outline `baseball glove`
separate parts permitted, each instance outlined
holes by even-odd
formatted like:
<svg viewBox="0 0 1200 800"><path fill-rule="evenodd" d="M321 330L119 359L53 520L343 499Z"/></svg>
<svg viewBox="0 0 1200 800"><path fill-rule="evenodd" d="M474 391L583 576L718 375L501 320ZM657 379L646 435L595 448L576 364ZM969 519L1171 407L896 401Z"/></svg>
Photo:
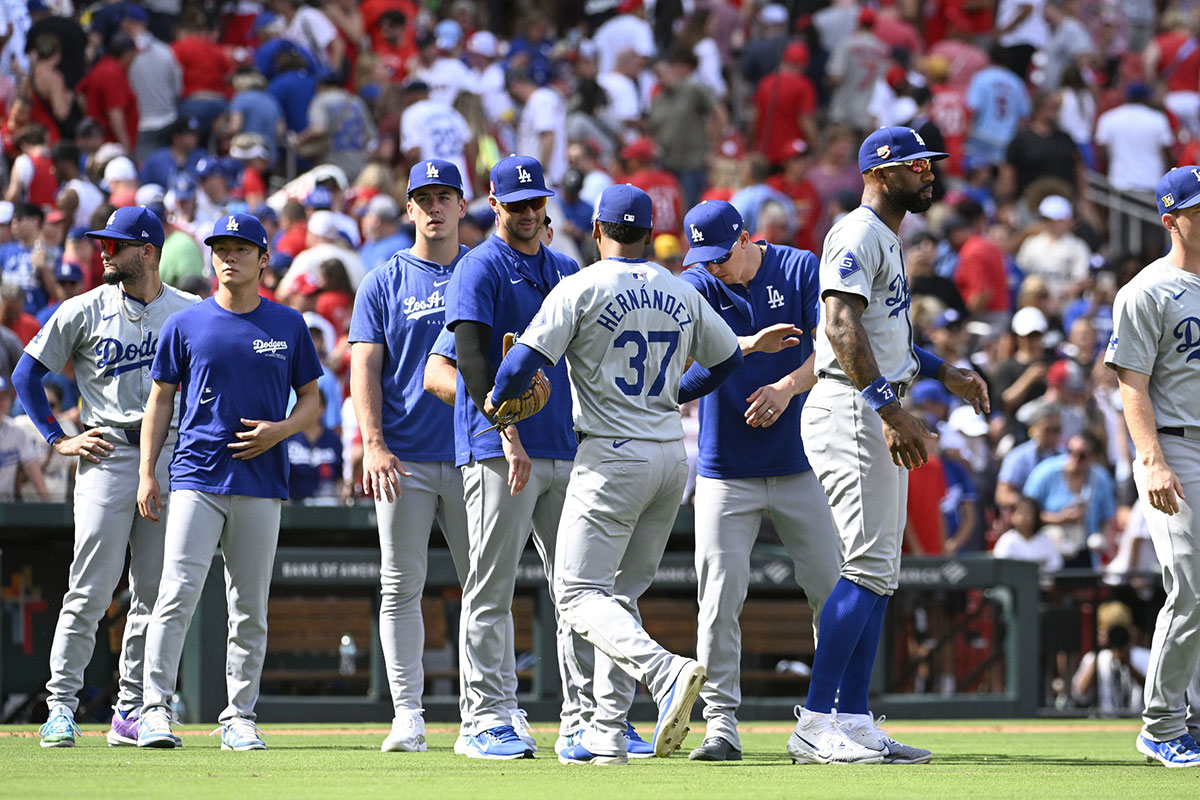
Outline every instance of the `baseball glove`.
<svg viewBox="0 0 1200 800"><path fill-rule="evenodd" d="M494 410L491 419L495 424L480 433L495 429L502 431L509 425L528 418L542 409L548 401L551 390L551 385L543 370L538 369L527 388L519 396L505 400ZM502 357L507 354L516 342L516 335L512 333L505 333L502 348Z"/></svg>

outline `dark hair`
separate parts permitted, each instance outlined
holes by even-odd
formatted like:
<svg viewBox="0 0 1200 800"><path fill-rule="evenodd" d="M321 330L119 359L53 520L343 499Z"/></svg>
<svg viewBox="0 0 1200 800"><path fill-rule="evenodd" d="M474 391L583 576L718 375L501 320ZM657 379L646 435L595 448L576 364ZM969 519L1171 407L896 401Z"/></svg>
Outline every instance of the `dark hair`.
<svg viewBox="0 0 1200 800"><path fill-rule="evenodd" d="M693 49L683 44L679 44L671 50L669 62L673 64L684 64L694 70L698 65L698 59L693 50Z"/></svg>
<svg viewBox="0 0 1200 800"><path fill-rule="evenodd" d="M353 295L353 289L345 266L341 260L336 258L331 258L320 263L318 269L323 281L323 289L327 291L338 291Z"/></svg>
<svg viewBox="0 0 1200 800"><path fill-rule="evenodd" d="M1018 497L1014 504L1014 507L1024 505L1028 506L1032 511L1035 524L1035 527L1040 527L1040 522L1042 510L1041 505L1035 498L1023 494Z"/></svg>
<svg viewBox="0 0 1200 800"><path fill-rule="evenodd" d="M979 203L972 199L968 198L962 200L955 204L954 209L955 213L965 221L970 224L975 222L985 216L985 210Z"/></svg>
<svg viewBox="0 0 1200 800"><path fill-rule="evenodd" d="M45 213L41 207L35 204L24 202L18 202L14 204L13 219L17 219L36 218L41 223L44 219Z"/></svg>
<svg viewBox="0 0 1200 800"><path fill-rule="evenodd" d="M1107 629L1107 640L1110 648L1116 650L1123 650L1130 644L1131 638L1129 631L1124 625L1114 625Z"/></svg>
<svg viewBox="0 0 1200 800"><path fill-rule="evenodd" d="M600 221L601 231L604 237L622 244L634 244L644 241L651 229L618 223Z"/></svg>
<svg viewBox="0 0 1200 800"><path fill-rule="evenodd" d="M407 22L407 16L402 12L395 9L389 9L379 16L378 22L381 24L388 24L404 26Z"/></svg>
<svg viewBox="0 0 1200 800"><path fill-rule="evenodd" d="M80 158L81 152L77 145L68 141L63 140L55 144L51 150L51 157L52 161L65 161L77 166Z"/></svg>

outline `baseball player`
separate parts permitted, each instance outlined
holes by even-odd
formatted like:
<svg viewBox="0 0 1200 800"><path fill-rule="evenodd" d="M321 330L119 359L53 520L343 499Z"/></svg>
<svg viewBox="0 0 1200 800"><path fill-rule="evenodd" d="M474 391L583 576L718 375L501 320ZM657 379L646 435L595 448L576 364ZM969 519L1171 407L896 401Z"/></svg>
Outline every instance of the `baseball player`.
<svg viewBox="0 0 1200 800"><path fill-rule="evenodd" d="M501 366L486 411L523 392L536 370L566 359L575 400L573 417L580 444L563 508L555 566L555 597L562 616L596 648L595 709L582 734L558 752L562 764L628 764L625 716L638 679L650 689L660 709L652 745L655 756L668 757L684 739L692 706L706 677L701 663L665 650L643 630L636 602L652 581L678 511L688 473L678 401L708 392L743 362L735 334L692 287L642 256L652 237L652 202L646 192L626 184L609 187L601 196L593 229L602 260L584 271L566 278L549 293L536 317ZM679 383L689 357L712 370L701 381ZM606 670L605 658L612 660L624 673Z"/></svg>
<svg viewBox="0 0 1200 800"><path fill-rule="evenodd" d="M1200 498L1200 386L1192 361L1200 342L1200 166L1191 165L1174 168L1160 179L1156 188L1158 211L1171 240L1170 252L1142 269L1115 297L1114 327L1104 361L1117 372L1126 423L1138 453L1132 469L1139 494L1150 504L1144 515L1162 567L1166 599L1157 619L1145 682L1143 724L1135 745L1146 758L1169 767L1200 767L1200 749L1189 727L1187 694L1200 662L1200 603L1196 602L1200 576L1200 522L1190 501Z"/></svg>
<svg viewBox="0 0 1200 800"><path fill-rule="evenodd" d="M435 518L448 544L460 583L465 581L469 559L461 472L454 465L453 411L423 390L424 362L444 325L444 291L459 260L468 250L458 243L458 222L466 212L459 169L448 161L431 159L412 166L408 187L408 215L417 228L413 248L395 253L387 263L369 273L357 292L349 337L352 344L351 392L363 441L363 483L365 492L374 497L381 545L381 586L380 635L395 713L391 731L381 746L382 751L423 752L427 750L421 703L424 684L422 657L424 630L421 603L426 574L429 535ZM504 669L506 694L514 696L517 688L510 613ZM526 724L523 715L514 715L513 727Z"/></svg>
<svg viewBox="0 0 1200 800"><path fill-rule="evenodd" d="M688 758L701 761L741 761L736 715L740 702L741 635L738 621L748 589L751 553L764 512L770 514L814 614L815 631L823 604L838 578L840 546L821 486L810 468L800 439L800 409L814 381L812 336L819 312L818 259L809 251L752 241L739 212L729 202L704 202L689 210L684 224L691 246L682 263L693 266L680 276L695 287L738 336L745 366L700 401L699 459L695 498L696 558L699 609L696 656L706 667L708 680L701 692L707 726L706 739Z"/></svg>
<svg viewBox="0 0 1200 800"><path fill-rule="evenodd" d="M163 522L138 519L135 486L138 464L139 428L152 383L149 371L166 319L200 300L161 282L158 269L165 232L154 213L143 207L126 207L113 212L103 229L86 233L101 244L104 285L65 301L27 347L13 374L13 383L31 421L60 455L79 458L74 496L75 545L68 584L51 649L48 700L51 716L41 732L43 747L73 747L78 730L73 722L85 669L91 659L98 624L108 608L130 551L129 584L131 596L119 663L119 689L108 739L110 745L136 745L138 714L142 701L145 632L158 592L163 559ZM83 434L67 436L53 415L42 387L42 378L50 372L61 372L71 360L82 399ZM167 436L162 455L151 467L164 480L174 441L173 431Z"/></svg>
<svg viewBox="0 0 1200 800"><path fill-rule="evenodd" d="M523 330L553 287L564 277L578 272L577 263L543 246L539 240L546 198L554 194L545 185L541 164L534 158L512 155L501 160L492 168L489 202L498 219L497 232L460 259L446 290L445 320L454 337L459 377L455 398L456 464L462 468L471 561L464 587L460 648L466 700L464 722L473 729L458 749L471 758L508 759L532 757L535 743L520 736L511 722L517 703L504 672L509 644L504 623L510 612L519 560L531 531L552 586L556 533L576 443L570 424L571 395L564 366L546 370L550 381L558 386L537 426L520 426L520 449L509 438L487 430L493 423L481 412L501 358L504 333ZM581 728L591 671L590 646L572 634L565 620L557 619L557 642L564 698L559 732L562 738Z"/></svg>
<svg viewBox="0 0 1200 800"><path fill-rule="evenodd" d="M828 232L820 265L821 305L814 362L818 378L801 411L801 432L809 460L829 500L834 526L841 538L843 564L839 579L824 605L806 707L796 707L798 722L787 747L795 763L923 763L931 760L931 752L895 742L877 728L868 707L868 688L888 598L897 589L902 536L906 517L907 471L927 461L924 439L936 436L900 406L899 397L916 375L937 379L979 411L989 409L985 382L974 372L961 370L914 345L909 292L898 230L907 212L922 213L932 205L932 161L948 155L928 150L918 133L905 127L883 127L870 134L859 149L859 164L865 186L861 206L847 214Z"/></svg>
<svg viewBox="0 0 1200 800"><path fill-rule="evenodd" d="M312 422L319 413L317 380L323 370L301 314L258 296L259 276L269 263L267 233L257 218L247 214L229 214L218 219L206 240L219 283L215 295L173 317L164 328L151 373L153 380L141 435L138 505L142 516L154 521L160 517L160 483L150 466L157 461L173 416L173 399L179 391L179 439L170 466L172 510L168 520L161 587L147 633L144 695L137 746L170 748L179 744L171 729L169 702L174 693L185 636L218 544L223 554L229 617L226 664L228 705L219 715L222 750L265 750L254 712L266 649L268 592L280 523L281 500L288 497L287 449L277 445ZM285 415L291 389L298 399L290 414Z"/></svg>

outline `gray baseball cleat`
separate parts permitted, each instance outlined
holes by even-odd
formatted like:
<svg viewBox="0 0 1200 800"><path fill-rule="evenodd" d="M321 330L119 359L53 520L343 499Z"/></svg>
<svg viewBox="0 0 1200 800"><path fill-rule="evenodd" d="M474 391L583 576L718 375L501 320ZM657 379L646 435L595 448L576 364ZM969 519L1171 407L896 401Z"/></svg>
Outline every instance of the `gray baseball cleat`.
<svg viewBox="0 0 1200 800"><path fill-rule="evenodd" d="M689 754L689 760L711 762L742 761L742 753L728 741L721 737L707 737L702 743Z"/></svg>

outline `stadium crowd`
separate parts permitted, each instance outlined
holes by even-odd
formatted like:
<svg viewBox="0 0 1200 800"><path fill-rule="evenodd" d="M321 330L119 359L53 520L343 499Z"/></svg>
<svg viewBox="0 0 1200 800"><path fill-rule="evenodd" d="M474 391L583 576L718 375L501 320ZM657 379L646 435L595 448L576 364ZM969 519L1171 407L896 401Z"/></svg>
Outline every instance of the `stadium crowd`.
<svg viewBox="0 0 1200 800"><path fill-rule="evenodd" d="M590 225L599 193L616 181L642 187L655 201L654 257L677 272L688 244L683 211L702 199L726 199L738 208L755 238L819 251L832 222L858 205L863 185L854 155L865 133L880 125L908 125L951 158L937 163L937 204L926 216L909 216L904 235L916 339L938 355L986 375L993 400L992 418L984 422L934 381L915 384L905 400L939 431L935 457L911 475L906 550L917 555L980 552L1038 561L1047 574L1070 568L1107 571L1114 579L1156 568L1131 477L1132 444L1123 422L1115 376L1099 359L1112 330L1113 295L1166 244L1148 230L1140 253L1112 245L1104 214L1086 200L1087 169L1151 207L1154 182L1170 165L1197 162L1200 148L1200 5L1146 0L896 0L766 3L743 0L595 0L585 3L366 0L236 2L5 0L0 75L0 172L0 379L62 300L97 286L100 251L83 235L121 206L146 205L165 222L162 280L196 294L209 295L215 282L203 237L226 212L247 211L262 220L273 241L261 293L303 312L324 363L322 420L288 442L293 503L362 503L360 443L349 398L347 329L356 288L367 273L413 242L403 202L408 167L426 157L452 160L465 178L468 214L459 231L463 245L475 246L494 229L486 175L507 152L537 156L553 189L546 238L582 265L596 260ZM26 424L5 381L0 392L0 499L66 501L72 466ZM45 389L65 428L79 399L70 379L50 375Z"/></svg>

